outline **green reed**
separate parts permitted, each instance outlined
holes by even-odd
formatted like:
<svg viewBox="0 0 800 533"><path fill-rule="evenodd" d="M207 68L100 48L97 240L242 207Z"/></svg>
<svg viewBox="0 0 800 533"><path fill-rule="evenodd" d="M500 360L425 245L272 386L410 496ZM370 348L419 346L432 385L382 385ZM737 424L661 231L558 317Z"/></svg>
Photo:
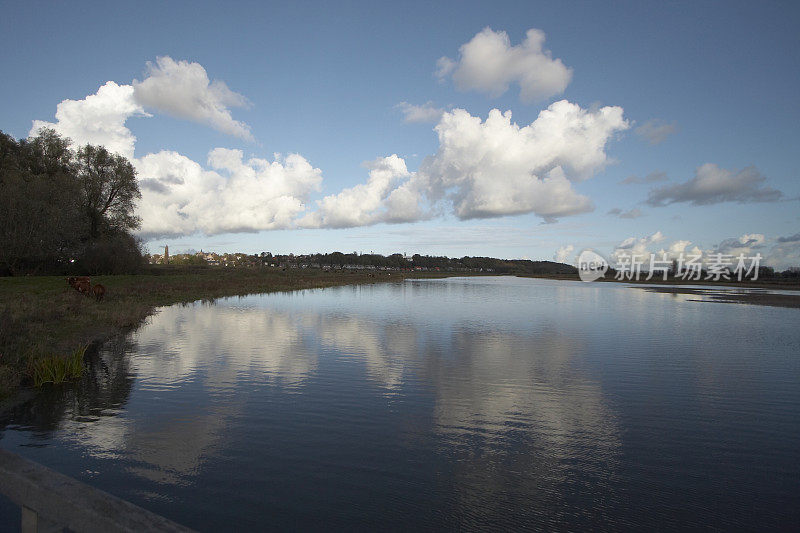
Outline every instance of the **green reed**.
<svg viewBox="0 0 800 533"><path fill-rule="evenodd" d="M46 383L52 383L56 384L65 382L69 380L79 378L82 374L84 370L84 357L88 344L73 351L71 355L64 357L65 356L52 355L33 359L30 365L30 375L33 381L35 387L39 387Z"/></svg>

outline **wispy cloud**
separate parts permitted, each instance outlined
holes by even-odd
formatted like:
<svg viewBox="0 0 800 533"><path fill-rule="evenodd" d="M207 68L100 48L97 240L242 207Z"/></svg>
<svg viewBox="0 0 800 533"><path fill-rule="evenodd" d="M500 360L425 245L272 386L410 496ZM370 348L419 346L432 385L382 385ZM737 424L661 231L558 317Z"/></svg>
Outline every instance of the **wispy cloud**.
<svg viewBox="0 0 800 533"><path fill-rule="evenodd" d="M800 243L800 232L790 236L784 237L779 237L776 242L785 243L792 243L796 242Z"/></svg>
<svg viewBox="0 0 800 533"><path fill-rule="evenodd" d="M667 173L658 171L656 172L652 172L648 174L644 177L640 177L632 175L624 179L619 182L621 184L644 184L665 181L667 181Z"/></svg>
<svg viewBox="0 0 800 533"><path fill-rule="evenodd" d="M783 195L780 191L764 185L766 178L753 166L747 167L737 172L729 171L711 163L706 163L697 169L694 178L685 182L670 186L665 186L651 190L646 203L655 206L663 206L668 204L685 202L695 205L707 205L726 202L748 203L757 202L771 202L779 200Z"/></svg>
<svg viewBox="0 0 800 533"><path fill-rule="evenodd" d="M609 210L607 214L615 216L619 218L626 219L634 219L643 216L643 214L639 208L633 208L627 211L623 211L622 209L618 208L614 208Z"/></svg>
<svg viewBox="0 0 800 533"><path fill-rule="evenodd" d="M671 135L677 131L677 125L675 122L671 123L666 123L658 119L651 119L635 129L634 132L652 145L656 145L662 143Z"/></svg>
<svg viewBox="0 0 800 533"><path fill-rule="evenodd" d="M404 116L404 122L409 123L437 123L445 110L435 107L431 101L429 101L422 105L414 105L404 101L394 106L401 110Z"/></svg>

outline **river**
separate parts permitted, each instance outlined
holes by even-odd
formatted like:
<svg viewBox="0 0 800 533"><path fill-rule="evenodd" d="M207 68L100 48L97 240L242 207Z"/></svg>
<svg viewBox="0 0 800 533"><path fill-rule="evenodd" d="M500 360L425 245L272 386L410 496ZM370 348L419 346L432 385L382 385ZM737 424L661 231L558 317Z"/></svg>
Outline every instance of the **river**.
<svg viewBox="0 0 800 533"><path fill-rule="evenodd" d="M404 530L461 529L791 529L800 526L800 309L695 301L686 295L653 293L623 285L497 277L420 280L247 296L163 308L133 333L104 344L79 383L48 388L0 418L0 446L195 529ZM13 531L18 509L0 505L0 522Z"/></svg>

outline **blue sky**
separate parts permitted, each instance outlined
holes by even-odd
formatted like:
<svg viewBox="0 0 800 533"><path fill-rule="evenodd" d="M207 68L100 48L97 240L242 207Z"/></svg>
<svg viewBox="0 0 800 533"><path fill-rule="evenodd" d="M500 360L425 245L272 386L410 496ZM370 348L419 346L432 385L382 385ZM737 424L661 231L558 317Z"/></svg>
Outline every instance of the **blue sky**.
<svg viewBox="0 0 800 533"><path fill-rule="evenodd" d="M800 8L791 3L511 3L293 3L285 5L235 2L217 5L173 2L128 4L31 2L6 5L0 27L7 50L2 59L0 129L20 139L31 132L34 120L45 122L82 143L129 142L143 185L143 234L152 252L165 243L171 248L283 253L339 250L517 257L569 260L587 246L607 254L629 248L763 253L775 266L800 265L800 158L795 147L800 146ZM404 110L427 105L428 122L407 122ZM538 122L535 132L520 132L548 108L563 121ZM527 31L534 29L545 34L540 49L523 47ZM491 109L512 113L505 126L488 127ZM78 102L60 117L56 118L57 105L67 100ZM110 81L118 88L84 102ZM618 109L619 116L600 119L603 110ZM564 135L572 140L542 149ZM441 70L443 56L450 59L450 70Z"/></svg>

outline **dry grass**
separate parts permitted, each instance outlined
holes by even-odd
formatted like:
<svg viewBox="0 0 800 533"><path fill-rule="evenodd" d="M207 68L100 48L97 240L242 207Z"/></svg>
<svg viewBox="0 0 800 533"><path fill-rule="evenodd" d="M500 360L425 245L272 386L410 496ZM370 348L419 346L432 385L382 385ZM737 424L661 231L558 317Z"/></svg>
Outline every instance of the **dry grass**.
<svg viewBox="0 0 800 533"><path fill-rule="evenodd" d="M9 394L21 385L44 382L37 378L37 361L48 360L43 368L60 369L82 347L138 325L159 306L228 296L397 280L413 274L394 272L357 272L292 269L285 271L277 269L255 269L173 268L165 267L144 275L99 276L92 279L92 283L102 283L108 290L102 303L80 294L66 284L64 277L28 277L0 278L0 397ZM424 277L441 277L447 274L430 273Z"/></svg>

